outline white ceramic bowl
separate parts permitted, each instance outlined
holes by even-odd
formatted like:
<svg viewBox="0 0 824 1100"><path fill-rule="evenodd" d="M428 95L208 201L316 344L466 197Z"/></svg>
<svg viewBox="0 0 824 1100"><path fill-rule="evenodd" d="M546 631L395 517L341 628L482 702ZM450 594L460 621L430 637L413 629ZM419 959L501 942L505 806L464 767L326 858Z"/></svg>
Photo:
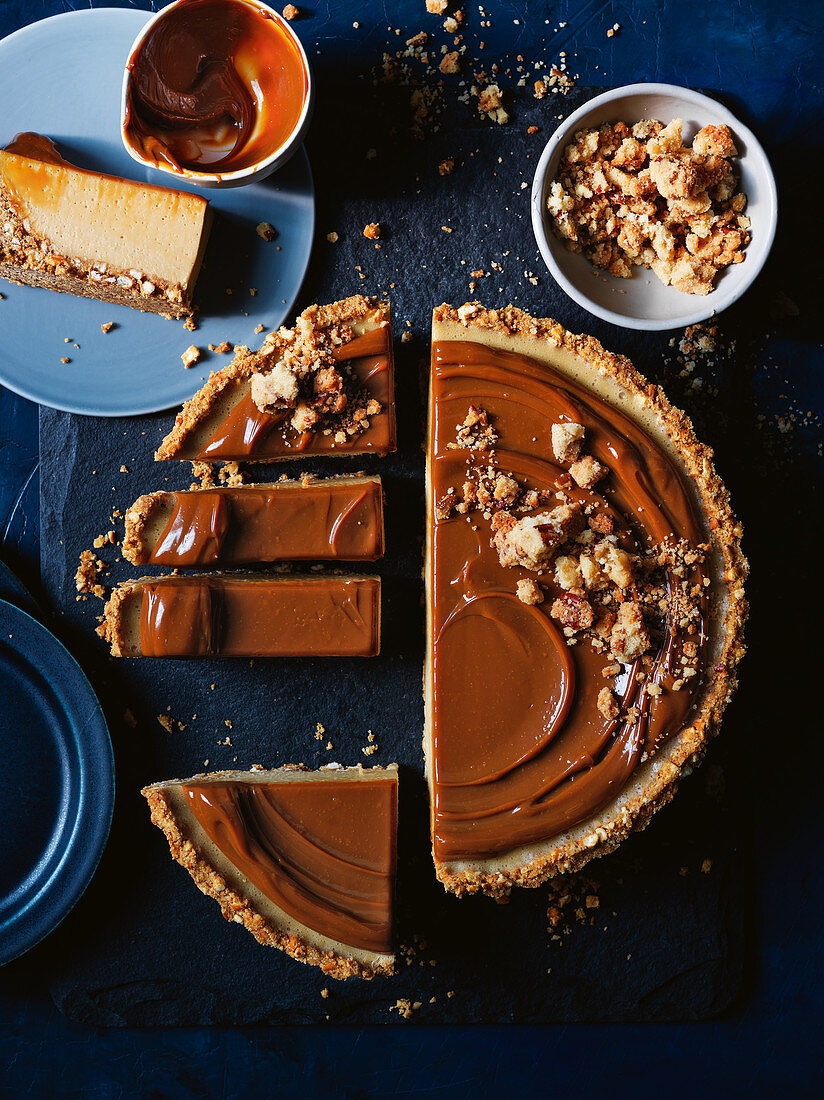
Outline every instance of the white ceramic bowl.
<svg viewBox="0 0 824 1100"><path fill-rule="evenodd" d="M168 165L144 158L126 138L125 129L132 61L150 30L172 10L189 0L174 0L148 20L132 44L123 77L121 101L121 136L126 150L133 159L144 166L164 172L176 179L207 188L221 188L236 187L263 179L284 165L299 148L304 138L310 122L314 104L314 80L307 56L300 40L285 19L273 8L256 0L241 0L250 6L260 10L272 18L294 44L304 65L307 82L307 91L301 114L295 127L284 143L264 159L249 166L232 172L212 173L184 168L175 169Z"/></svg>
<svg viewBox="0 0 824 1100"><path fill-rule="evenodd" d="M721 104L698 92L668 84L642 83L618 88L592 98L561 124L547 144L537 166L531 194L532 225L539 249L554 279L573 300L593 314L619 326L644 330L662 330L694 324L722 311L743 295L762 269L772 245L777 225L777 193L774 177L765 152L753 133ZM630 125L648 117L668 123L676 117L684 120L684 144L689 144L697 130L708 124L727 124L732 131L739 154L732 162L748 200L745 212L752 222L751 238L742 263L726 267L719 273L714 290L705 296L689 295L663 284L651 270L636 268L631 279L621 279L597 268L582 255L569 251L553 230L545 202L562 153L576 131L620 120Z"/></svg>

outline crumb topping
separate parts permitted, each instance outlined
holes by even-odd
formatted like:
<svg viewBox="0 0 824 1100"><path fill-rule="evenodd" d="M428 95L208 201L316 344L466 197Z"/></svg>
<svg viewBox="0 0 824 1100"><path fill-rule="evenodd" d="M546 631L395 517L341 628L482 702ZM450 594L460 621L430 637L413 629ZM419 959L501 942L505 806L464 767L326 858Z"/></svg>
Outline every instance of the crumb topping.
<svg viewBox="0 0 824 1100"><path fill-rule="evenodd" d="M731 133L727 126L707 126L697 133L690 148L682 144L682 120L674 119L666 126L656 120L643 120L629 128L624 122L578 131L565 149L558 174L551 184L547 204L555 233L571 251L583 253L594 265L622 278L629 278L636 266L653 270L661 281L687 294L709 294L720 269L744 261L744 249L750 239L750 220L744 213L747 201L730 162L738 153Z"/></svg>

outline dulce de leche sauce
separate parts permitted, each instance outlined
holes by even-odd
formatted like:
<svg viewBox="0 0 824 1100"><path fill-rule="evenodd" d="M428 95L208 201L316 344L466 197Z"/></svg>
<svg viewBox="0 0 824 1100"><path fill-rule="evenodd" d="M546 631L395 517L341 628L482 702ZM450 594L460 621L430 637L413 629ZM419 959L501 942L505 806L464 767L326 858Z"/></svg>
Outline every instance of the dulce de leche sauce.
<svg viewBox="0 0 824 1100"><path fill-rule="evenodd" d="M129 78L123 132L127 143L144 159L179 170L225 173L241 170L264 161L282 145L297 127L310 89L305 59L287 30L270 13L250 0L186 0L157 20L128 61Z"/></svg>
<svg viewBox="0 0 824 1100"><path fill-rule="evenodd" d="M367 779L346 782L331 780L311 783L260 783L236 782L185 785L183 789L190 811L213 842L262 893L292 917L325 936L351 946L376 952L391 951L392 894L394 881L397 784L395 779Z"/></svg>
<svg viewBox="0 0 824 1100"><path fill-rule="evenodd" d="M636 768L687 721L700 676L685 682L682 690L673 690L687 638L678 622L668 619L646 676L638 680L639 663L625 666L614 683L627 717L612 719L599 712L598 696L605 683L602 670L613 658L583 642L572 647L548 612L553 593L540 605L523 604L515 594L515 580L526 573L504 568L490 543L491 527L483 517L454 515L435 524L430 579L431 650L434 700L431 713L434 753L434 851L440 860L479 859L550 838L593 815L628 784ZM610 471L609 481L592 490L566 489L570 497L609 515L627 550L675 537L697 545L701 534L688 493L673 463L639 425L595 394L531 357L459 340L433 344L433 413L430 442L433 503L463 480L472 453L449 445L470 404L486 409L498 433L496 463L531 489L551 492L564 471L554 460L549 443L550 425L565 418L585 426L588 451ZM692 640L703 648L706 599L701 598L702 619ZM677 591L678 578L667 573L667 590ZM646 690L651 681L664 688L657 697Z"/></svg>

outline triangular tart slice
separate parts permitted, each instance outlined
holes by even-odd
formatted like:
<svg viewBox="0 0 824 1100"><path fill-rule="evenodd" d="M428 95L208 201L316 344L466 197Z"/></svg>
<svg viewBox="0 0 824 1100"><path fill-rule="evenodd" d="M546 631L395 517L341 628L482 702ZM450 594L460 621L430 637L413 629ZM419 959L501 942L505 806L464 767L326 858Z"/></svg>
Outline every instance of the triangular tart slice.
<svg viewBox="0 0 824 1100"><path fill-rule="evenodd" d="M298 317L295 327L270 333L257 353L238 345L232 363L211 374L204 386L182 407L173 427L156 452L155 459L210 462L241 461L268 462L306 456L384 455L395 451L394 373L390 303L358 295L327 305L309 307Z"/></svg>
<svg viewBox="0 0 824 1100"><path fill-rule="evenodd" d="M700 759L735 688L747 608L743 588L747 565L740 548L741 529L707 447L698 441L688 418L623 357L609 353L595 340L511 307L492 311L468 302L456 309L443 305L433 313L428 457L426 726L424 742L431 797L433 851L437 875L450 892L501 895L515 885L532 886L612 850L672 797L678 782Z"/></svg>
<svg viewBox="0 0 824 1100"><path fill-rule="evenodd" d="M277 947L299 961L317 966L334 979L393 974L392 922L396 851L397 799L397 766L384 768L328 767L315 772L291 766L274 770L226 771L152 784L142 791L150 806L152 820L166 835L173 858L186 868L200 890L220 903L224 918L243 924L261 944Z"/></svg>

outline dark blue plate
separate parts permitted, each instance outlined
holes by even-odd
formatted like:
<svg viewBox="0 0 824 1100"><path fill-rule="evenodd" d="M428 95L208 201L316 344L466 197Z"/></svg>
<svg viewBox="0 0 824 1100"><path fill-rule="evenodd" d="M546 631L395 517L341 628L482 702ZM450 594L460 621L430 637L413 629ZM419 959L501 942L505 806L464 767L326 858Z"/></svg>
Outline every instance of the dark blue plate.
<svg viewBox="0 0 824 1100"><path fill-rule="evenodd" d="M4 852L0 861L0 966L32 947L58 924L84 891L95 870L108 835L114 800L113 754L107 726L95 694L78 664L56 637L30 615L5 600L0 600L0 712L3 722L0 737L3 765L0 781L0 835Z"/></svg>

